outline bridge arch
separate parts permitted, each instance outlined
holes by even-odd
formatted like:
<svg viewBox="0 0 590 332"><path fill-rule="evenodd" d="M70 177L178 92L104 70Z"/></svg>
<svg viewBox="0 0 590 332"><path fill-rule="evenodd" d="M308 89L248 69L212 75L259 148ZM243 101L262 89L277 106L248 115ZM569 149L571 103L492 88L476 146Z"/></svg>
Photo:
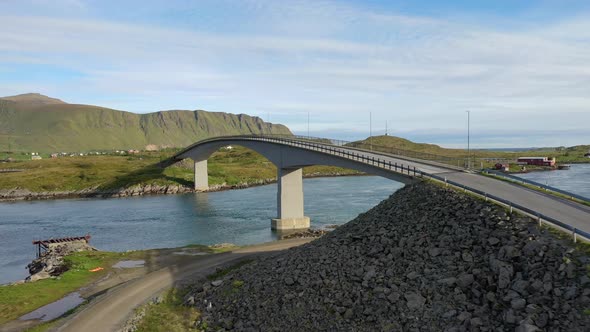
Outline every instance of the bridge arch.
<svg viewBox="0 0 590 332"><path fill-rule="evenodd" d="M231 145L242 146L260 153L277 167L277 218L271 219L271 228L277 230L301 229L310 228L310 219L304 215L302 168L307 166L320 165L343 167L383 177L406 184L415 181L411 176L389 171L382 168L352 159L283 143L273 140L255 139L243 137L219 137L198 142L183 150L173 157L177 161L189 158L195 162L195 190L208 190L207 159L216 151L225 146Z"/></svg>

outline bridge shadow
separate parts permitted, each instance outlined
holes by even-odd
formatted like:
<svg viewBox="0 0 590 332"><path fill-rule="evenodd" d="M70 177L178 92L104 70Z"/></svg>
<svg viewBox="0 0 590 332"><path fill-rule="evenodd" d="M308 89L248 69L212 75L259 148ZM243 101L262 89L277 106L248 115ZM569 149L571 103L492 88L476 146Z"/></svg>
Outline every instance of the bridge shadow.
<svg viewBox="0 0 590 332"><path fill-rule="evenodd" d="M141 184L156 184L163 185L174 184L186 187L192 188L193 182L183 177L183 171L172 172L176 174L165 174L166 169L162 163L156 163L138 169L128 173L115 176L114 178L98 187L98 191L114 190L132 187ZM166 166L173 165L171 163Z"/></svg>

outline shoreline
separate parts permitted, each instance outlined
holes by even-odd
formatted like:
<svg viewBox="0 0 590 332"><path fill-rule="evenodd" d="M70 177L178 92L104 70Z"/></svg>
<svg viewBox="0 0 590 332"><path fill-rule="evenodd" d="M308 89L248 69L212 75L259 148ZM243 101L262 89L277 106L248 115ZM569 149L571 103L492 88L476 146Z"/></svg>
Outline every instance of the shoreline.
<svg viewBox="0 0 590 332"><path fill-rule="evenodd" d="M79 190L69 191L37 192L32 192L26 189L19 188L7 189L0 189L0 203L8 202L65 199L88 198L118 198L140 196L165 195L177 194L217 192L232 190L251 188L276 183L276 178L272 179L260 179L253 182L247 182L231 185L225 184L220 184L212 185L207 191L197 191L191 188L179 184L159 185L152 184L136 185L119 189L103 190L97 190L97 188L87 188ZM366 176L372 176L364 173L352 174L331 173L329 174L311 174L302 177L305 179L327 177Z"/></svg>
<svg viewBox="0 0 590 332"><path fill-rule="evenodd" d="M215 260L230 255L251 256L255 257L263 252L281 250L313 241L316 237L302 237L298 238L282 239L240 246L216 247L216 245L192 245L170 248L160 248L141 250L135 250L119 253L121 257L113 261L113 266L107 267L100 276L79 287L68 292L64 295L77 294L85 301L65 311L58 317L45 321L36 318L24 320L19 319L25 315L48 305L59 302L63 297L40 306L23 314L19 314L19 318L11 319L0 324L0 331L24 330L42 324L62 324L72 318L67 311L72 311L73 315L78 314L82 309L92 305L104 298L105 293L114 291L139 280L144 279L173 267L189 267L197 263L211 259ZM115 262L141 260L141 265L126 267L115 267ZM22 282L14 282L0 285L0 287L18 287ZM213 273L216 271L208 268L205 275ZM225 263L215 267L219 269L226 265ZM105 251L103 253L117 253Z"/></svg>

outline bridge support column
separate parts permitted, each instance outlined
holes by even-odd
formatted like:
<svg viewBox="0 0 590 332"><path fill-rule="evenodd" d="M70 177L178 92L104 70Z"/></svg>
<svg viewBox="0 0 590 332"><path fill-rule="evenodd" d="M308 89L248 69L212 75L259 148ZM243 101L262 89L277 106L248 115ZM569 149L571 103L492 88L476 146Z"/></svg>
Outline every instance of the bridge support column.
<svg viewBox="0 0 590 332"><path fill-rule="evenodd" d="M199 161L195 161L194 166L194 189L200 191L208 190L208 180L207 159Z"/></svg>
<svg viewBox="0 0 590 332"><path fill-rule="evenodd" d="M310 227L310 218L304 215L303 183L302 180L302 168L278 168L278 188L277 199L278 217L271 220L271 228L275 230L306 229Z"/></svg>

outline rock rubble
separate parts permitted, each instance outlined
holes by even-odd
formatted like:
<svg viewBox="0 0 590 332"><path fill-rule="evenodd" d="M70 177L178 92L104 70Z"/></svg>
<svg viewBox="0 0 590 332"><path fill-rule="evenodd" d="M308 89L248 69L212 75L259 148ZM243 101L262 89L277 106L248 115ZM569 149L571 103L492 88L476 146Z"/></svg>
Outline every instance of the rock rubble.
<svg viewBox="0 0 590 332"><path fill-rule="evenodd" d="M90 198L94 197L101 198L137 196L155 194L175 194L192 192L195 191L191 188L180 185L166 185L147 184L143 185L137 185L126 188L112 189L108 190L95 188L89 188L81 190L73 191L34 192L22 188L6 189L0 190L0 201L29 200L68 198L79 197Z"/></svg>
<svg viewBox="0 0 590 332"><path fill-rule="evenodd" d="M26 282L31 282L52 277L56 277L66 272L69 268L63 258L68 255L74 252L87 251L94 251L98 250L89 245L84 241L73 241L60 244L51 244L49 249L38 258L34 260L26 266L29 271L30 276L25 279Z"/></svg>
<svg viewBox="0 0 590 332"><path fill-rule="evenodd" d="M403 188L371 210L315 241L274 256L258 260L227 275L217 287L199 284L187 295L187 303L196 306L202 313L200 326L207 326L209 330L259 331L590 331L589 316L582 311L590 307L590 279L587 272L590 257L567 240L561 240L529 219L510 215L503 209L463 194L429 184L420 183Z"/></svg>

